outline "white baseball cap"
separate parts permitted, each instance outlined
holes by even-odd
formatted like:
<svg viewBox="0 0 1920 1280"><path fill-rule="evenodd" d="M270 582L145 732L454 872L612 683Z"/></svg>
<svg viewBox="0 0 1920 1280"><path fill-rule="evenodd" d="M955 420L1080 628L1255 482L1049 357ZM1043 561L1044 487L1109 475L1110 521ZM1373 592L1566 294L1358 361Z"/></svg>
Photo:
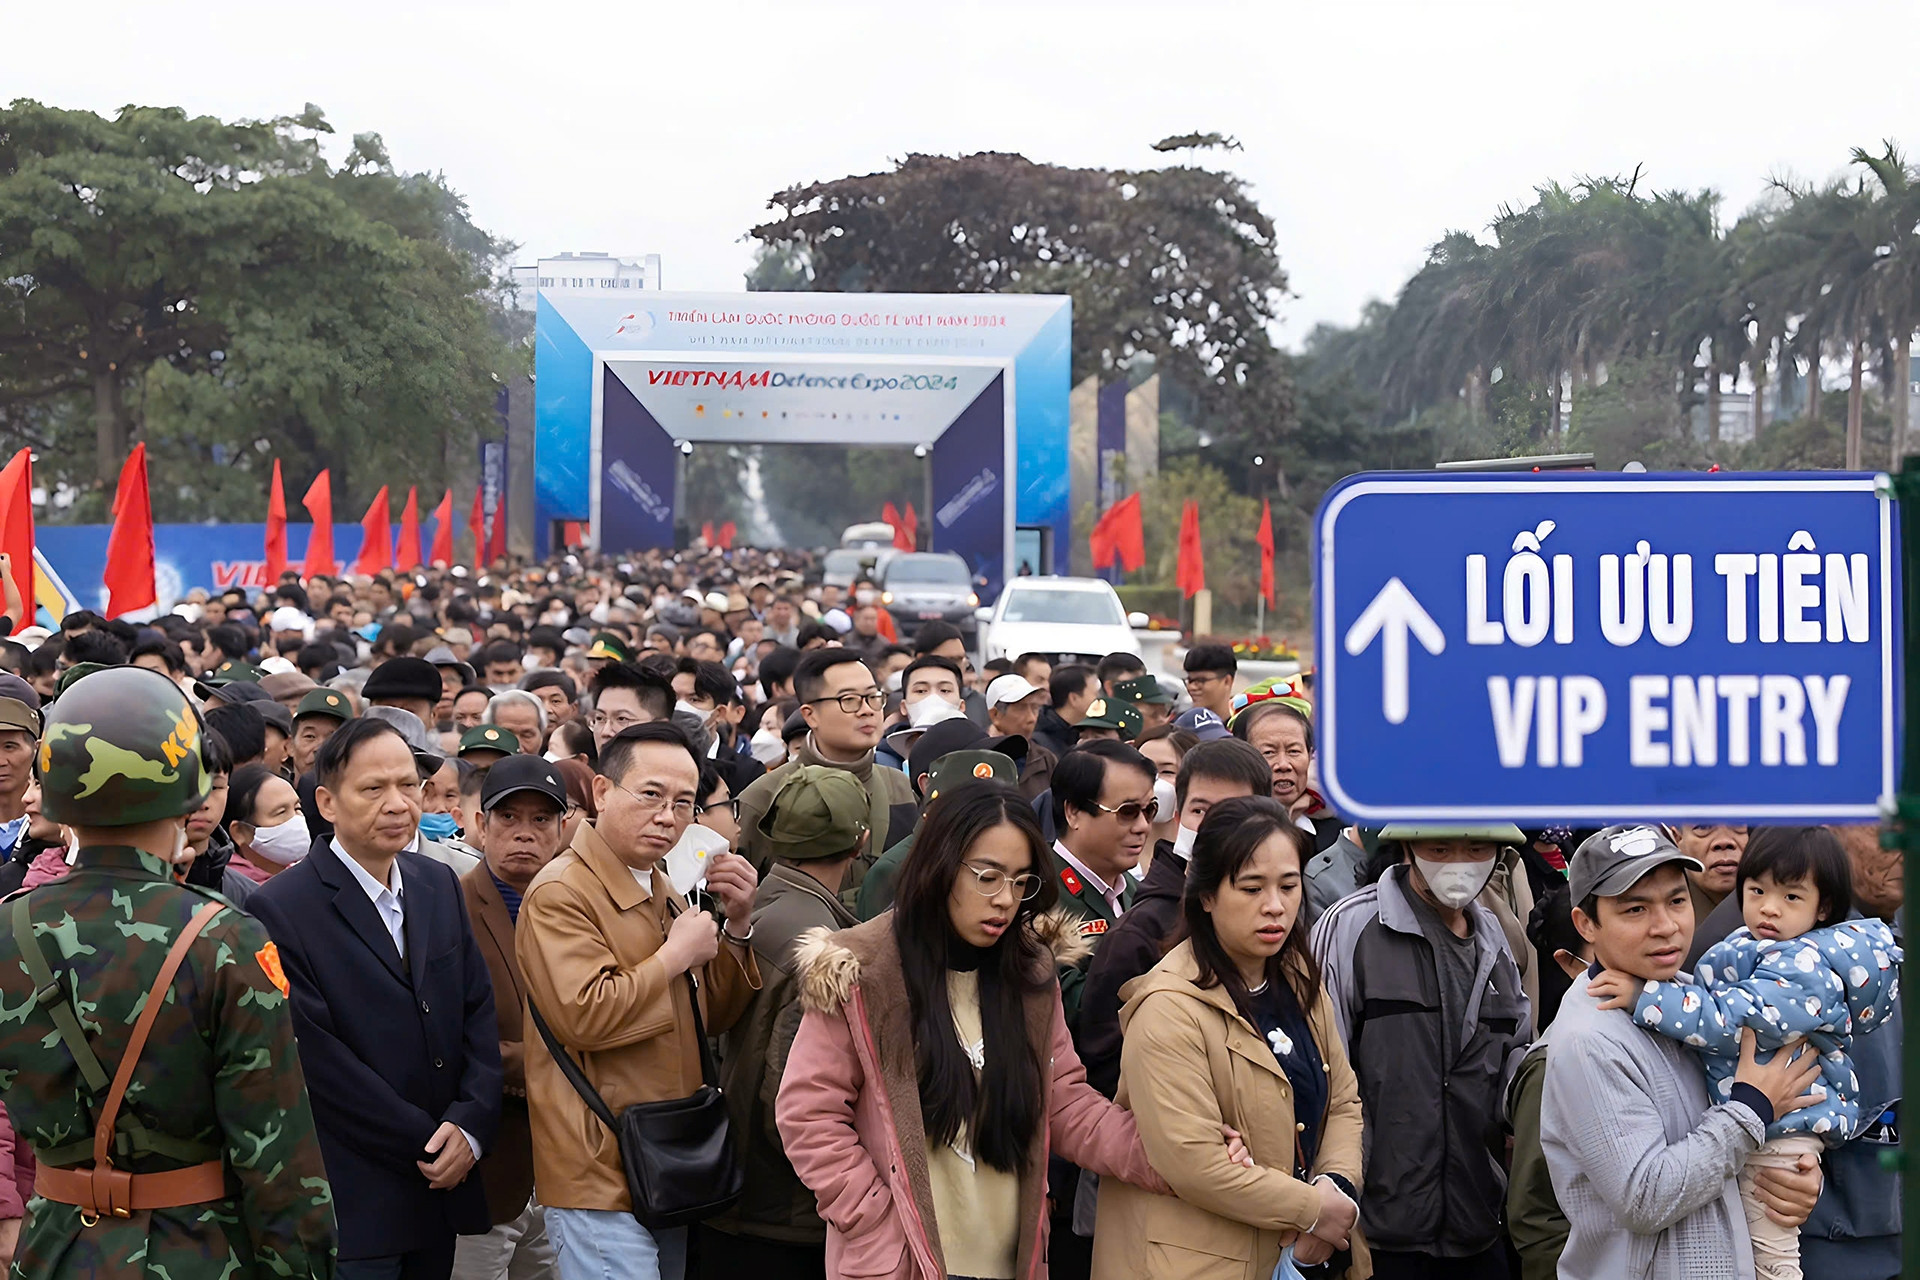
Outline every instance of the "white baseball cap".
<svg viewBox="0 0 1920 1280"><path fill-rule="evenodd" d="M989 707L1016 702L1042 691L1018 674L1008 673L995 678L986 688L984 698Z"/></svg>
<svg viewBox="0 0 1920 1280"><path fill-rule="evenodd" d="M313 620L295 606L283 606L274 610L269 616L267 622L268 630L275 633L298 632L310 635L313 627Z"/></svg>

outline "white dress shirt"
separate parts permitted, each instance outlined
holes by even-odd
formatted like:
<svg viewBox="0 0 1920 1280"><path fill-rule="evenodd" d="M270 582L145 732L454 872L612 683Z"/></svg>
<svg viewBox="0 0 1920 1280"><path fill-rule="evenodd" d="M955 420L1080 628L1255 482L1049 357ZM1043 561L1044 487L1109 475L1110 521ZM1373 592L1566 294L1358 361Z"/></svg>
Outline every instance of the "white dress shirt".
<svg viewBox="0 0 1920 1280"><path fill-rule="evenodd" d="M350 872L357 883L370 899L391 937L403 964L406 956L404 936L404 884L397 856L389 867L389 884L383 885L373 877L344 849L336 836L331 842L331 849ZM482 1155L482 1147L471 1133L461 1128L461 1132L470 1147L477 1163Z"/></svg>

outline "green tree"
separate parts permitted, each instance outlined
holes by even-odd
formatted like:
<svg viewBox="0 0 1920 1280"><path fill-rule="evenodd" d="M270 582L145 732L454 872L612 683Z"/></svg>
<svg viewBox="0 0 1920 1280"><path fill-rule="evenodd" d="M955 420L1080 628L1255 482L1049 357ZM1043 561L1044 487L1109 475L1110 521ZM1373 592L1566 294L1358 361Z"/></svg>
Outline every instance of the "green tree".
<svg viewBox="0 0 1920 1280"><path fill-rule="evenodd" d="M74 518L101 518L120 464L135 438L149 443L159 518L258 518L272 456L284 461L292 500L320 467L333 467L337 508L344 517L384 482L439 484L480 433L492 431L495 388L526 360L505 341L495 272L506 247L473 226L457 196L437 177L395 173L376 135L359 136L339 169L325 163L317 141L331 130L315 106L296 117L232 124L171 109L127 107L110 119L21 100L0 113L0 426L38 449L48 488L82 495L64 510Z"/></svg>

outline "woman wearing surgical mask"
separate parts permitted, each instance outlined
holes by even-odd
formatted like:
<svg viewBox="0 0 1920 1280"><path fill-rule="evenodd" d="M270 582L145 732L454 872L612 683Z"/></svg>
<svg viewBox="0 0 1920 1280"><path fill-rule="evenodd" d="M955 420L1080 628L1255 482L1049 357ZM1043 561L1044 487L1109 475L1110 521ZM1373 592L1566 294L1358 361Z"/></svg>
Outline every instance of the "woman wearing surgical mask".
<svg viewBox="0 0 1920 1280"><path fill-rule="evenodd" d="M1156 773L1154 792L1161 818L1153 826L1147 851L1132 873L1136 878L1144 880L1159 842L1173 840L1180 822L1176 791L1176 781L1186 754L1198 745L1198 738L1192 732L1169 725L1161 725L1142 734L1136 742L1137 749L1154 765Z"/></svg>
<svg viewBox="0 0 1920 1280"><path fill-rule="evenodd" d="M312 843L294 786L261 765L253 764L235 770L229 784L224 828L235 846L230 868L260 884L305 857Z"/></svg>

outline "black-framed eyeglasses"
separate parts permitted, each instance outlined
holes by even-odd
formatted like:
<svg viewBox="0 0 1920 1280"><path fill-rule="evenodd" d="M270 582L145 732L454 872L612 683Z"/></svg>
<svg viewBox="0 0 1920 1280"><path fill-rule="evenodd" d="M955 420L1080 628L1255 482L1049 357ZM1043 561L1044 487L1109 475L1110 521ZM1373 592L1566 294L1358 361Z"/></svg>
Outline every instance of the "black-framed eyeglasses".
<svg viewBox="0 0 1920 1280"><path fill-rule="evenodd" d="M1008 877L1004 871L997 868L982 868L963 862L962 866L974 874L977 882L976 887L981 896L991 899L998 896L1002 888L1011 885L1020 900L1030 900L1040 892L1041 878L1029 872L1016 877Z"/></svg>
<svg viewBox="0 0 1920 1280"><path fill-rule="evenodd" d="M863 704L868 708L877 711L884 709L888 696L884 691L874 690L863 694L851 692L842 693L835 696L812 699L808 701L808 705L815 705L828 702L836 703L843 712L849 714L857 714Z"/></svg>
<svg viewBox="0 0 1920 1280"><path fill-rule="evenodd" d="M714 812L723 811L729 814L736 823L740 820L740 798L733 797L728 799L705 804L696 804L694 810L696 818L701 817Z"/></svg>
<svg viewBox="0 0 1920 1280"><path fill-rule="evenodd" d="M1118 806L1110 807L1095 802L1092 807L1098 811L1118 817L1122 823L1129 826L1140 820L1143 815L1148 822L1156 821L1159 808L1157 799L1149 799L1143 803L1131 801L1125 802Z"/></svg>

